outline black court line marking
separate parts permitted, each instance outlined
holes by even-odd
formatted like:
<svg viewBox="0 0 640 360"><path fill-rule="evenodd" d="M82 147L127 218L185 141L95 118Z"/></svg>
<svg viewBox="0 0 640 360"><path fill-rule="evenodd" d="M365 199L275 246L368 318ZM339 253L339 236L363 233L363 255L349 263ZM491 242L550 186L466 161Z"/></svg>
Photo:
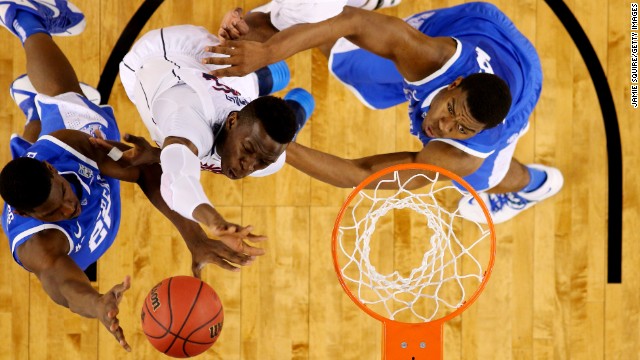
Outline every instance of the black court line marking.
<svg viewBox="0 0 640 360"><path fill-rule="evenodd" d="M150 18L165 0L145 0L144 2L132 17L128 23L114 46L101 75L97 89L100 93L102 99L102 103L108 103L118 72L120 62L129 50L137 37Z"/></svg>
<svg viewBox="0 0 640 360"><path fill-rule="evenodd" d="M604 122L607 145L609 191L608 216L608 264L607 283L621 283L622 269L622 219L623 177L621 141L617 116L610 88L605 73L592 45L578 21L565 3L561 0L545 0L571 37L579 51L584 61L592 79L600 105ZM164 0L146 0L136 12L127 25L115 45L102 73L98 87L103 103L108 102L118 71L118 64L132 45L146 23Z"/></svg>
<svg viewBox="0 0 640 360"><path fill-rule="evenodd" d="M561 0L544 0L557 16L571 37L579 51L585 63L590 75L599 101L604 123L607 144L609 201L608 206L608 260L607 283L622 283L622 225L623 175L622 152L618 120L615 105L605 73L594 49L582 27L566 4Z"/></svg>

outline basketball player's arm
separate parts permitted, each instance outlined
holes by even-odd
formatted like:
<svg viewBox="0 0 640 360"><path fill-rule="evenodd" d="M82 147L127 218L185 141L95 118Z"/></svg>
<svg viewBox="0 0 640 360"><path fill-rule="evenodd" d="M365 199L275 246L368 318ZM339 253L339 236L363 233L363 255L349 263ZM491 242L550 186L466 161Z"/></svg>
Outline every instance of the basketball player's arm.
<svg viewBox="0 0 640 360"><path fill-rule="evenodd" d="M422 163L435 165L448 170L462 177L466 176L474 172L481 166L483 159L468 154L452 146L440 141L431 141L420 152L401 152L375 155L357 159L346 159L306 147L296 143L291 143L287 149L287 156L286 161L295 168L320 181L342 188L351 188L356 186L368 177L378 171L393 165L407 163ZM416 188L426 184L425 182L413 181L408 189ZM402 174L408 177L418 173L407 171ZM381 188L393 188L392 182ZM427 173L428 176L433 176L433 173ZM447 179L443 177L439 179Z"/></svg>
<svg viewBox="0 0 640 360"><path fill-rule="evenodd" d="M54 302L69 309L73 312L88 318L98 318L117 340L127 351L131 351L117 317L118 311L118 305L124 293L130 286L130 280L127 275L123 283L117 285L104 294L102 294L95 290L85 274L69 256L69 241L61 231L52 229L38 232L17 248L16 253L24 267L35 274L41 283L45 291Z"/></svg>
<svg viewBox="0 0 640 360"><path fill-rule="evenodd" d="M238 40L228 41L223 45L208 47L208 51L229 55L231 57L219 57L203 59L205 63L233 66L212 71L211 74L217 76L236 76L245 75L264 66L287 58L301 51L327 44L331 44L343 36L360 47L380 56L392 60L404 78L411 82L423 79L437 70L455 53L456 44L453 39L446 37L433 38L425 35L398 18L346 6L341 14L322 22L311 24L299 24L275 34L263 43Z"/></svg>
<svg viewBox="0 0 640 360"><path fill-rule="evenodd" d="M257 235L252 233L252 226L243 226L228 222L210 203L199 180L200 174L200 161L197 156L198 150L194 143L184 138L170 136L165 139L161 156L161 163L163 172L162 179L162 196L170 208L184 216L205 225L213 234L234 251L244 253L248 255L262 255L262 253L256 253L259 249L248 247L244 240L255 242L266 240L265 236Z"/></svg>
<svg viewBox="0 0 640 360"><path fill-rule="evenodd" d="M192 255L192 271L195 277L200 278L202 268L208 263L213 263L225 269L233 271L239 271L238 267L233 266L233 264L242 266L249 265L254 257L260 255L264 254L264 250L245 244L248 253L238 252L232 250L220 241L210 239L199 224L184 217L169 208L160 193L160 181L162 171L159 164L155 164L150 166L145 166L141 168L141 174L138 184L147 197L155 207L174 225L181 235Z"/></svg>
<svg viewBox="0 0 640 360"><path fill-rule="evenodd" d="M81 132L68 130L55 135L62 138L65 142L96 162L100 170L104 175L125 181L137 183L150 201L179 231L192 255L192 267L194 276L199 277L202 269L207 263L214 263L228 270L237 271L238 268L231 264L248 265L254 257L264 254L263 249L253 247L246 243L241 246L242 251L234 250L221 241L214 241L208 237L199 224L184 217L171 209L162 197L160 190L162 171L159 161L159 156L144 139L130 135L127 140L135 144L133 148L126 144L113 141L99 141ZM144 152L154 151L150 156L152 164L131 166L131 160L141 160L134 155L127 162L121 159L117 161L108 156L114 146L126 153L136 150ZM191 150L193 145L185 140L185 144ZM169 138L169 144L177 142ZM153 161L156 156L158 161Z"/></svg>

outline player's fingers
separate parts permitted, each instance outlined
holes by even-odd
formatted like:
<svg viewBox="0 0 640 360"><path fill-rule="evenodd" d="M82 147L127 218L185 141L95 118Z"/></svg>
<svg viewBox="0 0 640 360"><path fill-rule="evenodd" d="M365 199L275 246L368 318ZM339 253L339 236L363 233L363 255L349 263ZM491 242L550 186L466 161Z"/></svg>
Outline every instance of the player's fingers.
<svg viewBox="0 0 640 360"><path fill-rule="evenodd" d="M220 28L218 32L218 35L221 41L221 44L225 45L226 43L226 41L231 40L231 38L226 28Z"/></svg>
<svg viewBox="0 0 640 360"><path fill-rule="evenodd" d="M114 146L110 144L104 140L100 138L96 138L90 137L89 142L95 147L103 150L109 152Z"/></svg>
<svg viewBox="0 0 640 360"><path fill-rule="evenodd" d="M211 75L220 78L238 76L242 73L242 71L238 71L236 67L232 66L233 67L229 67L220 69L213 70L208 73Z"/></svg>
<svg viewBox="0 0 640 360"><path fill-rule="evenodd" d="M115 332L119 327L119 320L117 318L113 318L111 322L109 328L109 329L111 332Z"/></svg>
<svg viewBox="0 0 640 360"><path fill-rule="evenodd" d="M112 289L113 292L117 301L121 299L123 293L129 289L131 285L129 276L126 276L123 282L114 286Z"/></svg>
<svg viewBox="0 0 640 360"><path fill-rule="evenodd" d="M115 331L112 332L119 343L126 351L130 352L132 350L131 349L125 338L124 333L122 328L118 327Z"/></svg>
<svg viewBox="0 0 640 360"><path fill-rule="evenodd" d="M243 247L243 252L250 257L261 256L265 254L266 250L262 248L260 248L254 247L245 243ZM249 258L248 262L252 261L251 257L250 259Z"/></svg>
<svg viewBox="0 0 640 360"><path fill-rule="evenodd" d="M142 137L130 134L125 134L124 136L124 140L139 147L146 147L147 144L148 146L148 142Z"/></svg>
<svg viewBox="0 0 640 360"><path fill-rule="evenodd" d="M245 265L249 265L253 261L253 257L247 254L235 251L228 247L224 247L221 252L217 254L224 260L230 263L244 266ZM243 244L243 249L249 245Z"/></svg>
<svg viewBox="0 0 640 360"><path fill-rule="evenodd" d="M234 24L235 29L241 34L239 35L244 35L248 33L250 29L248 25L245 21L241 19Z"/></svg>
<svg viewBox="0 0 640 360"><path fill-rule="evenodd" d="M255 243L258 242L262 242L268 240L268 237L264 235L252 234L248 234L246 238L248 240Z"/></svg>
<svg viewBox="0 0 640 360"><path fill-rule="evenodd" d="M228 262L218 257L212 257L210 262L213 263L222 268L229 271L236 272L240 271L240 268L236 267L232 265Z"/></svg>
<svg viewBox="0 0 640 360"><path fill-rule="evenodd" d="M227 29L231 39L236 39L240 37L241 35L240 31L237 29L236 24L237 23L233 23L232 26ZM228 43L227 44L228 46Z"/></svg>
<svg viewBox="0 0 640 360"><path fill-rule="evenodd" d="M105 137L103 133L98 129L96 129L95 128L94 133L96 136L96 138L104 139Z"/></svg>

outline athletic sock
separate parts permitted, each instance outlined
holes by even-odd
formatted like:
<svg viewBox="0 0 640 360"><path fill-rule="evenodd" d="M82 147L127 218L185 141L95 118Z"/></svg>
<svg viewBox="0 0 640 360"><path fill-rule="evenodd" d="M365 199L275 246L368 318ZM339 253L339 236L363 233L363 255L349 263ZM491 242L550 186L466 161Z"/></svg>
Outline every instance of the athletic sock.
<svg viewBox="0 0 640 360"><path fill-rule="evenodd" d="M266 66L255 71L257 78L259 90L259 96L263 96L267 95L271 93L273 88L273 78L271 72Z"/></svg>
<svg viewBox="0 0 640 360"><path fill-rule="evenodd" d="M530 181L520 192L530 192L538 189L547 179L547 175L545 171L529 167L527 167L530 177Z"/></svg>
<svg viewBox="0 0 640 360"><path fill-rule="evenodd" d="M28 37L36 33L44 33L50 35L49 31L47 30L40 17L30 12L26 11L22 11L18 10L13 22L13 27L18 35L23 45Z"/></svg>
<svg viewBox="0 0 640 360"><path fill-rule="evenodd" d="M259 96L268 95L281 90L287 86L290 80L290 72L288 66L285 61L280 61L262 68L255 71L258 80Z"/></svg>

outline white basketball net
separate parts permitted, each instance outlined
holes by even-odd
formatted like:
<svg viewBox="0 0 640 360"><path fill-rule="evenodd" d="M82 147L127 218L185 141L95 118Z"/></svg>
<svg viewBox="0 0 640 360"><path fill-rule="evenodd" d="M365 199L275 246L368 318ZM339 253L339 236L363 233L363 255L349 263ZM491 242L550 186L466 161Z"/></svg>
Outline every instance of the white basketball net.
<svg viewBox="0 0 640 360"><path fill-rule="evenodd" d="M452 312L463 304L475 291L483 279L486 267L474 255L474 250L485 240L483 249L490 242L491 234L487 226L475 223L479 231L470 231L480 236L470 240L461 241L454 230L454 221L461 218L457 207L452 213L442 207L437 198L438 193L454 191L462 195L467 195L452 185L435 187L439 174L432 178L422 174L413 176L402 183L397 170L393 179L380 181L374 190L360 191L353 201L351 214L345 212L344 217L351 217L348 221L343 219L338 230L337 240L340 250L344 256L340 266L343 278L355 296L363 303L378 313L391 319L396 319L402 312L404 319L408 316L419 321L430 321ZM403 276L397 270L387 274L380 274L370 261L372 236L380 219L394 209L410 209L423 215L426 219L426 225L432 234L429 238L427 249L418 268L411 270L409 276ZM404 188L418 177L425 177L431 183L418 194ZM389 196L389 190L379 190L381 184L396 183L398 190ZM355 213L363 214L363 207L367 214L361 219ZM387 315L383 314L379 307L385 308ZM353 225L342 226L346 222L351 222Z"/></svg>

